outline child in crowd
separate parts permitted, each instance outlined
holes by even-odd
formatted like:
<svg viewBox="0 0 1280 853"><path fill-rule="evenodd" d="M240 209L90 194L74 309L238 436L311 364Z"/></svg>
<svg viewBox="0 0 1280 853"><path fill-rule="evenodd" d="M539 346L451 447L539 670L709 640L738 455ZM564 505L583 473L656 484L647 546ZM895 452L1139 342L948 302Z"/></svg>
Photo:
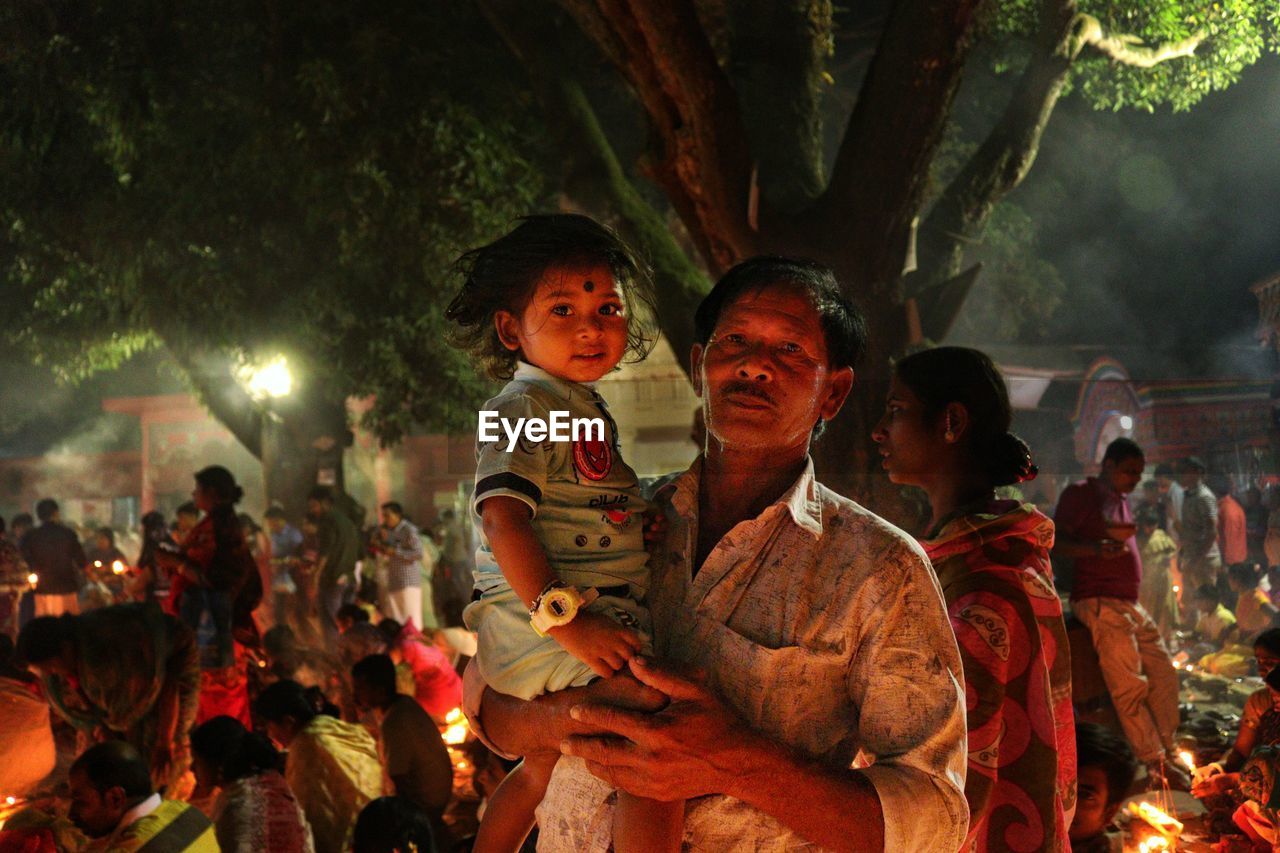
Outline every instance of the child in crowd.
<svg viewBox="0 0 1280 853"><path fill-rule="evenodd" d="M1070 848L1077 853L1119 853L1122 849L1121 833L1107 833L1108 828L1128 794L1137 773L1138 763L1130 747L1123 737L1097 724L1079 722L1076 726L1077 775L1077 806L1069 832Z"/></svg>
<svg viewBox="0 0 1280 853"><path fill-rule="evenodd" d="M648 613L640 604L650 581L642 538L643 506L636 475L619 456L615 425L594 385L628 354L640 359L653 341L634 312L638 299L648 302L645 272L629 248L610 230L582 215L529 216L511 233L459 259L466 280L446 315L460 326L453 342L467 349L492 378L510 380L500 394L483 405L511 425L523 418L548 423L553 410L597 422L604 434L579 434L566 441L527 436L512 445L504 434L497 442L478 440L473 517L483 536L477 556L473 600L464 613L467 625L478 632L477 664L487 684L499 692L527 699L615 674L647 643ZM530 756L494 791L477 837L476 851L517 850L529 831L556 759ZM684 803L657 803L619 794L613 844L619 852L679 849Z"/></svg>
<svg viewBox="0 0 1280 853"><path fill-rule="evenodd" d="M1195 605L1200 614L1195 626L1195 633L1204 641L1220 647L1234 630L1236 625L1236 616L1221 603L1219 591L1215 585L1206 584L1199 587L1194 594Z"/></svg>
<svg viewBox="0 0 1280 853"><path fill-rule="evenodd" d="M1252 637L1273 626L1277 610L1271 603L1268 596L1258 588L1260 579L1256 566L1250 563L1237 563L1228 567L1228 582L1232 591L1238 598L1235 609L1235 615L1238 632L1242 641L1247 641Z"/></svg>

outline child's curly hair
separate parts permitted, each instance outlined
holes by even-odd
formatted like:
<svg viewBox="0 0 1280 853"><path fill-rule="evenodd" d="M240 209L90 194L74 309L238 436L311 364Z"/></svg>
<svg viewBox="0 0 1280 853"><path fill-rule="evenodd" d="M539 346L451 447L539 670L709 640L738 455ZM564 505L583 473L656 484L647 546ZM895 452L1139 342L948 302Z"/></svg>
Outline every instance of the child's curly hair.
<svg viewBox="0 0 1280 853"><path fill-rule="evenodd" d="M505 347L497 334L494 317L499 309L518 314L524 310L545 273L550 269L602 264L610 269L624 301L627 324L627 344L623 362L641 361L657 342L656 315L650 270L614 231L586 216L575 214L548 214L523 217L515 229L491 243L464 253L454 264L465 281L444 315L456 324L448 339L452 345L467 352L492 380L511 379L519 354Z"/></svg>

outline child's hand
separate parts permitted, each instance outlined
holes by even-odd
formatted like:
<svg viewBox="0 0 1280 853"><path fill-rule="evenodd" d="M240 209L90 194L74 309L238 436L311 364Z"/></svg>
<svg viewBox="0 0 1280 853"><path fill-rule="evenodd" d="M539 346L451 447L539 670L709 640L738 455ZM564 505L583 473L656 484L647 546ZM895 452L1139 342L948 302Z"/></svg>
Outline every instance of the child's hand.
<svg viewBox="0 0 1280 853"><path fill-rule="evenodd" d="M643 513L643 538L646 548L651 549L661 544L665 539L668 525L665 514L659 510L652 508Z"/></svg>
<svg viewBox="0 0 1280 853"><path fill-rule="evenodd" d="M580 610L576 617L567 624L549 629L548 633L569 653L586 664L598 675L606 678L622 668L641 648L642 640L636 632L601 614Z"/></svg>

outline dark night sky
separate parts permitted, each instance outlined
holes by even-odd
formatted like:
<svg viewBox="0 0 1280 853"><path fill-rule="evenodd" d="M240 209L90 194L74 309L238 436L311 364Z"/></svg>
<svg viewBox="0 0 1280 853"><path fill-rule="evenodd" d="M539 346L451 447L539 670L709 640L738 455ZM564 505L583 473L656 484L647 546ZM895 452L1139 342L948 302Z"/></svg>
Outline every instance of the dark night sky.
<svg viewBox="0 0 1280 853"><path fill-rule="evenodd" d="M1257 321L1257 304L1247 287L1280 269L1280 59L1270 56L1245 71L1239 84L1214 94L1186 113L1096 112L1076 98L1065 98L1054 115L1037 163L1022 186L1010 196L1038 221L1042 253L1057 266L1069 290L1049 329L1054 343L1124 343L1148 346L1169 358L1198 359L1210 344L1249 343Z"/></svg>

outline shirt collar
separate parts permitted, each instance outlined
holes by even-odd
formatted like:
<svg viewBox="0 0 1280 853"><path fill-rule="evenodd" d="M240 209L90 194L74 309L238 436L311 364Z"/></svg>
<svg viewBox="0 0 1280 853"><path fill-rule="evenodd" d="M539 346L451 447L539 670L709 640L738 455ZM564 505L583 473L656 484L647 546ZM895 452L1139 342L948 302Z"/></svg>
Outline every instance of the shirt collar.
<svg viewBox="0 0 1280 853"><path fill-rule="evenodd" d="M813 459L807 456L805 468L793 484L772 504L761 513L760 517L785 510L796 525L816 538L822 537L823 529L821 503L818 491L819 487L814 475ZM697 511L702 466L704 457L700 454L687 470L676 476L657 490L655 497L663 497L669 495L672 506L684 517L693 517Z"/></svg>
<svg viewBox="0 0 1280 853"><path fill-rule="evenodd" d="M599 396L595 389L595 383L576 383L563 379L524 361L518 361L512 379L538 385L567 401L576 397L590 401L598 400Z"/></svg>
<svg viewBox="0 0 1280 853"><path fill-rule="evenodd" d="M125 812L117 826L116 832L118 833L126 829L133 824L154 812L161 805L161 798L158 793L154 793L149 797Z"/></svg>

